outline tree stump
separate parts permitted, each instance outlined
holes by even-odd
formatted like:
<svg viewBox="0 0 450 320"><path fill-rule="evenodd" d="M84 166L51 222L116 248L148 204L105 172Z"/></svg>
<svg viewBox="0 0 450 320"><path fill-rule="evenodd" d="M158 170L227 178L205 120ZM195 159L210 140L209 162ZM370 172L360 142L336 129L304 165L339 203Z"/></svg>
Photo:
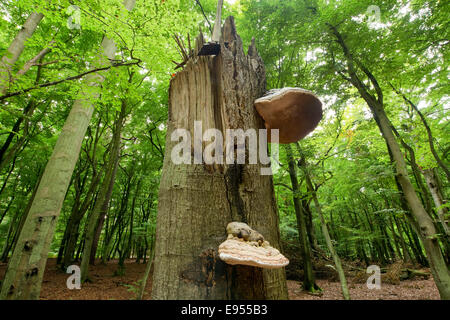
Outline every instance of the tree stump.
<svg viewBox="0 0 450 320"><path fill-rule="evenodd" d="M253 42L245 56L241 38L237 35L233 17L228 17L224 23L220 42L221 50L217 56L195 56L187 61L185 68L172 78L169 91L169 114L164 162L160 185L152 295L152 299L288 299L284 269L269 270L252 267L227 265L219 259L217 248L227 238L226 227L230 221L242 221L261 233L276 248L280 249L280 240L277 209L274 193L272 176L260 175L261 164L225 164L193 164L174 164L171 159L172 149L179 141L171 141L172 132L177 129L187 129L194 138L192 143L198 143L198 137L194 137L194 121L202 121L203 132L211 127L220 130L225 138L225 129L264 129L264 124L254 107L254 101L266 92L265 68ZM197 38L197 50L203 45L202 35ZM248 156L248 143L245 147ZM193 151L190 158L194 159Z"/></svg>

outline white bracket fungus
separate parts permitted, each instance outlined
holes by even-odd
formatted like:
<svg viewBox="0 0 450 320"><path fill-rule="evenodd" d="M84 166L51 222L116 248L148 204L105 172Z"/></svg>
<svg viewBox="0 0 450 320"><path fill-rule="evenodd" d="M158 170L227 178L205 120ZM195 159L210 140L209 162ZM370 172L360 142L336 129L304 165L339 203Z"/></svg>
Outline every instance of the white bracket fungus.
<svg viewBox="0 0 450 320"><path fill-rule="evenodd" d="M285 257L276 249L270 246L269 242L264 240L263 236L258 232L250 228L247 224L240 222L230 222L227 227L228 239L219 246L219 258L230 265L245 265L269 269L280 268L288 265L289 260Z"/></svg>

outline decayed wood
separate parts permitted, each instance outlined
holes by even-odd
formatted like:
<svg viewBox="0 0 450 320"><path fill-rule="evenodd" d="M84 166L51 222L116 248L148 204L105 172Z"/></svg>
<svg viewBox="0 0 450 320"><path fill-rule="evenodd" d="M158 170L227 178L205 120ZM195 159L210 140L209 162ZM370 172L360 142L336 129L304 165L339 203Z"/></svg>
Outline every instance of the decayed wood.
<svg viewBox="0 0 450 320"><path fill-rule="evenodd" d="M194 141L194 121L202 121L203 132L211 127L221 130L224 136L226 129L264 128L262 120L254 109L254 100L265 93L265 72L263 63L252 43L246 56L243 51L242 42L236 31L233 18L229 17L223 26L220 55L199 57L189 60L184 69L176 74L171 81L169 96L169 115L164 164L160 185L156 240L155 266L152 291L152 299L288 299L284 269L268 270L253 267L225 265L218 257L218 246L227 238L226 227L230 221L241 221L261 232L272 245L279 249L279 233L277 209L274 194L272 177L260 175L260 165L221 165L189 164L175 165L171 160L171 150L178 142L171 142L171 133L178 128L188 129ZM195 50L200 49L204 38L200 35L196 40Z"/></svg>

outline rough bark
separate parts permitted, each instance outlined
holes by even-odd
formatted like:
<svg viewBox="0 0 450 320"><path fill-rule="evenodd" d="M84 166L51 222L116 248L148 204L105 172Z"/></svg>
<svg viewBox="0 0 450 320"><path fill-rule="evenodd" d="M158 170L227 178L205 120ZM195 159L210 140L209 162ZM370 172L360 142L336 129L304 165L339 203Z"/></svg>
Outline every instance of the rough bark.
<svg viewBox="0 0 450 320"><path fill-rule="evenodd" d="M275 201L272 177L260 175L261 164L226 165L186 164L175 165L171 159L171 152L177 142L171 142L171 133L178 128L188 129L193 137L194 120L202 121L203 130L216 127L225 136L225 129L264 129L263 121L254 109L254 100L265 93L265 73L263 63L253 44L249 48L248 56L244 54L241 40L236 32L233 18L229 17L225 22L220 42L221 50L217 56L195 57L188 61L183 71L176 74L170 83L169 114L164 163L160 186L152 295L153 299L287 299L287 290L284 269L270 270L251 267L226 265L218 257L217 249L220 243L226 239L226 225L232 221L243 221L262 233L273 246L279 248L279 234L277 208ZM203 39L199 36L197 47L202 45Z"/></svg>

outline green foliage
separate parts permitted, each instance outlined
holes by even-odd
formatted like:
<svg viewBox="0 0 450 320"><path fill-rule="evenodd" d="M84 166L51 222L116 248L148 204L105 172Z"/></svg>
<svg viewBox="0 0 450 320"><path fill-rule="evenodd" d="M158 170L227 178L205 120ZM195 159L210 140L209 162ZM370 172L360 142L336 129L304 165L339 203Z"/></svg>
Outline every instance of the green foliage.
<svg viewBox="0 0 450 320"><path fill-rule="evenodd" d="M318 190L318 195L326 221L337 244L337 251L344 256L354 257L360 245L368 252L384 241L398 241L389 227L392 217L404 222L408 213L403 210L394 177L394 171L384 142L370 112L360 94L342 75L346 67L344 54L330 28L335 25L343 36L353 57L370 69L381 87L388 116L403 140L415 151L416 161L420 169L437 168L437 161L431 153L427 133L419 116L392 87L398 90L417 105L426 118L432 130L433 140L441 157L448 166L449 135L448 124L448 66L449 4L444 1L364 1L264 0L258 1L242 0L237 22L244 43L248 43L253 36L266 66L268 88L299 86L317 93L324 103L324 118L315 131L300 143L306 154L295 156L307 159L310 173ZM286 163L274 178L280 214L280 226L283 237L294 238L296 225L291 201L292 191L282 185L290 184ZM379 23L371 23L368 7L377 4L381 14ZM325 247L317 219L313 219L320 247ZM301 183L300 197L311 199L305 184ZM376 93L365 74L359 73L370 92ZM443 183L444 193L448 193L448 184ZM302 172L298 171L300 182L304 182ZM410 157L405 149L406 158L410 162ZM281 149L282 163L285 156ZM411 174L412 181L418 179Z"/></svg>
<svg viewBox="0 0 450 320"><path fill-rule="evenodd" d="M413 148L419 169L437 168L436 158L431 153L427 133L419 116L391 86L416 104L428 121L438 153L448 167L449 137L448 119L449 1L404 0L400 1L339 0L241 0L231 5L225 2L224 17L233 13L245 47L253 37L266 66L268 88L299 86L317 93L324 104L324 118L317 129L300 143L302 154L295 149L295 160L306 159L308 172L312 178L328 226L338 253L344 257L363 259L363 253L374 259L381 259L376 248L394 244L399 235L412 248L411 236L398 226L405 226L409 214L402 205L386 145L361 94L341 75L346 66L345 57L329 27L336 26L343 35L353 57L369 68L380 84L387 113L402 140ZM94 102L95 110L60 216L51 248L51 256L57 255L70 217L86 199L92 198L78 228L77 250L82 242L87 216L92 210L109 157L112 136L118 112L126 104L119 165L108 211L100 238L98 252L102 254L111 240L113 247L111 257L117 257L127 246L128 238L136 256L152 246L155 230L159 182L165 149L166 123L168 116L168 87L174 68L172 60L180 61L173 37L175 33L194 39L200 27L209 38L209 28L196 1L170 0L137 1L131 13L124 8L122 0L76 1L81 13L80 29L68 29L68 8L72 2L67 0L49 1L3 1L0 5L0 57L4 54L31 11L43 12L44 17L13 69L13 80L7 92L14 92L79 75L97 67L100 44L104 36L114 40L117 46L115 63L136 63L129 66L114 67L100 73L105 79L100 88L86 86L80 78L40 88L0 101L0 150L11 134L12 140L3 157L11 156L0 168L0 249L7 247L12 241L74 100L89 90L98 90L100 98ZM279 211L281 236L289 240L299 239L285 151L280 147L282 168L273 178ZM306 187L304 172L297 169L300 186L297 196L310 207L315 235L321 248L326 248L312 196ZM26 63L48 46L52 50L24 74L16 76ZM205 15L213 24L216 7L216 0L201 0ZM374 4L380 7L381 23L371 23L367 9ZM443 183L444 198L450 190L441 168L437 171ZM417 177L410 175L423 200L430 196L420 190ZM376 92L365 75L359 72L370 93ZM134 292L140 283L135 283L128 288ZM97 177L100 182L89 190ZM403 150L410 165L410 156ZM449 209L446 202L441 209ZM17 129L13 128L22 119Z"/></svg>

